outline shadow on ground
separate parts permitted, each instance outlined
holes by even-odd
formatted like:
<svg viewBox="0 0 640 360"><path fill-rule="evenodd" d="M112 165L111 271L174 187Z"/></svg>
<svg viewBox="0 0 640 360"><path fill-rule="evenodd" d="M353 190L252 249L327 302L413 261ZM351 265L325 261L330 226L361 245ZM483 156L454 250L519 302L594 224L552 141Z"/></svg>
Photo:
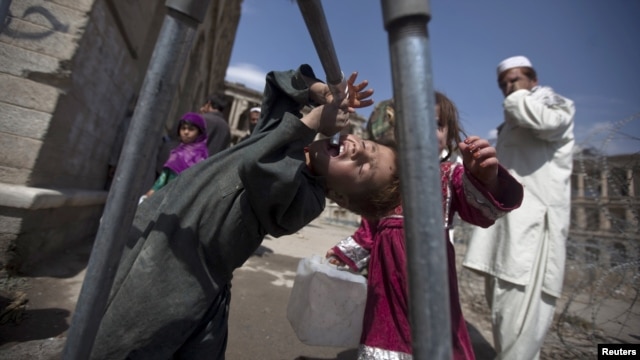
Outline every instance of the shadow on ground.
<svg viewBox="0 0 640 360"><path fill-rule="evenodd" d="M7 324L0 326L0 345L16 342L23 342L35 340L53 338L65 332L70 326L66 323L70 315L69 310L52 308L48 309L28 310L24 312L22 321L18 324Z"/></svg>

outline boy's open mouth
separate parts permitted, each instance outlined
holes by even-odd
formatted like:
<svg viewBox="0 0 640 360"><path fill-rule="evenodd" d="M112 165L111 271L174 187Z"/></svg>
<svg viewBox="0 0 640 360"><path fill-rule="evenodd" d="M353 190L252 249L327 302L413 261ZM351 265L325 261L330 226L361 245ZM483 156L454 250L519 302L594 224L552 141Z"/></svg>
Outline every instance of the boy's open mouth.
<svg viewBox="0 0 640 360"><path fill-rule="evenodd" d="M344 145L342 144L334 145L329 143L328 148L328 154L332 157L336 157L340 155L344 150Z"/></svg>

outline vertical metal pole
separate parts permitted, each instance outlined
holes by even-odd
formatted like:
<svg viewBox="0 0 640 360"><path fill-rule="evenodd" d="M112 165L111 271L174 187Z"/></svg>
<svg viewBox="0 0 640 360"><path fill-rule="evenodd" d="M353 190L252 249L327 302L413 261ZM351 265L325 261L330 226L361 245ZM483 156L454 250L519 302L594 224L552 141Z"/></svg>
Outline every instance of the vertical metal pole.
<svg viewBox="0 0 640 360"><path fill-rule="evenodd" d="M340 99L344 98L347 85L340 67L323 9L320 0L298 0L298 4L309 33L324 70L330 90L335 98ZM336 133L330 141L334 144L338 144L340 133Z"/></svg>
<svg viewBox="0 0 640 360"><path fill-rule="evenodd" d="M407 249L410 297L410 312L414 359L450 359L452 355L447 263L444 233L439 161L436 135L435 106L427 29L426 25L430 19L429 0L382 0L384 24L388 34L398 129L402 192L405 217L405 233Z"/></svg>
<svg viewBox="0 0 640 360"><path fill-rule="evenodd" d="M298 4L306 24L309 33L311 37L323 67L328 84L336 86L340 84L345 80L339 64L322 6L319 0L298 0ZM341 97L343 93L333 94Z"/></svg>
<svg viewBox="0 0 640 360"><path fill-rule="evenodd" d="M142 87L139 98L123 148L120 160L108 198L89 261L85 277L68 334L63 355L64 359L84 360L89 358L103 314L135 212L138 194L143 191L142 187L144 174L140 169L140 164L146 164L155 160L155 153L161 137L162 122L157 119L164 119L166 114L195 36L197 26L206 12L209 0L177 1L169 0L166 4L168 8Z"/></svg>

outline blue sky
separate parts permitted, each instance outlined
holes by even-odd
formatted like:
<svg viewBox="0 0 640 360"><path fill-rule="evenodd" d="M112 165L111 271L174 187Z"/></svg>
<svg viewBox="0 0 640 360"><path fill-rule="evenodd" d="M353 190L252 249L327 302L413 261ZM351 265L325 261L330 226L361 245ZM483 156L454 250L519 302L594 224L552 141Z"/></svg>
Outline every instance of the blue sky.
<svg viewBox="0 0 640 360"><path fill-rule="evenodd" d="M502 95L496 85L495 68L502 59L514 55L525 55L531 60L538 73L540 83L552 87L559 93L574 100L577 109L575 132L578 145L598 148L610 153L640 152L640 20L640 0L539 0L534 2L498 0L430 0L432 18L428 25L434 88L447 94L458 106L464 127L468 134L491 137L496 126L502 122ZM271 70L284 70L294 68L303 63L309 63L321 79L324 73L296 2L291 0L244 0L241 17L226 79L244 84L248 87L262 90L266 73ZM383 26L381 2L369 0L323 0L323 6L340 64L345 75L358 70L360 79L367 79L375 91L374 100L383 100L393 96L387 34ZM369 117L371 107L358 110L361 115Z"/></svg>

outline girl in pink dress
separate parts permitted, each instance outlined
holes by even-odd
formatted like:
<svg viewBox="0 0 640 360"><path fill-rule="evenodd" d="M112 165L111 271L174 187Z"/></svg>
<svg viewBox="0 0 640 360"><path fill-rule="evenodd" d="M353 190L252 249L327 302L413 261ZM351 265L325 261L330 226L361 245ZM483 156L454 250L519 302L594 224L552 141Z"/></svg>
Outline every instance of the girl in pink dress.
<svg viewBox="0 0 640 360"><path fill-rule="evenodd" d="M443 94L436 92L437 131L440 153L446 149L446 155L441 163L441 186L443 197L443 229L445 233L448 264L448 273L450 298L452 351L454 359L475 359L459 300L454 247L447 230L452 226L453 215L457 212L465 222L484 227L492 225L497 218L520 206L523 194L522 186L498 164L495 150L487 141L474 135L460 142L461 130L455 105ZM394 211L378 219L362 219L361 226L353 235L341 241L326 253L331 263L348 266L352 271L360 272L366 269L368 280L368 291L361 338L357 359L412 359L411 335L408 314L408 290L402 207L398 206ZM372 117L379 111L383 111L389 123L393 125L393 103L389 102L382 107L377 108ZM463 157L463 164L446 161L456 150ZM378 140L387 145L394 145L394 136L388 136L386 131L387 137Z"/></svg>

